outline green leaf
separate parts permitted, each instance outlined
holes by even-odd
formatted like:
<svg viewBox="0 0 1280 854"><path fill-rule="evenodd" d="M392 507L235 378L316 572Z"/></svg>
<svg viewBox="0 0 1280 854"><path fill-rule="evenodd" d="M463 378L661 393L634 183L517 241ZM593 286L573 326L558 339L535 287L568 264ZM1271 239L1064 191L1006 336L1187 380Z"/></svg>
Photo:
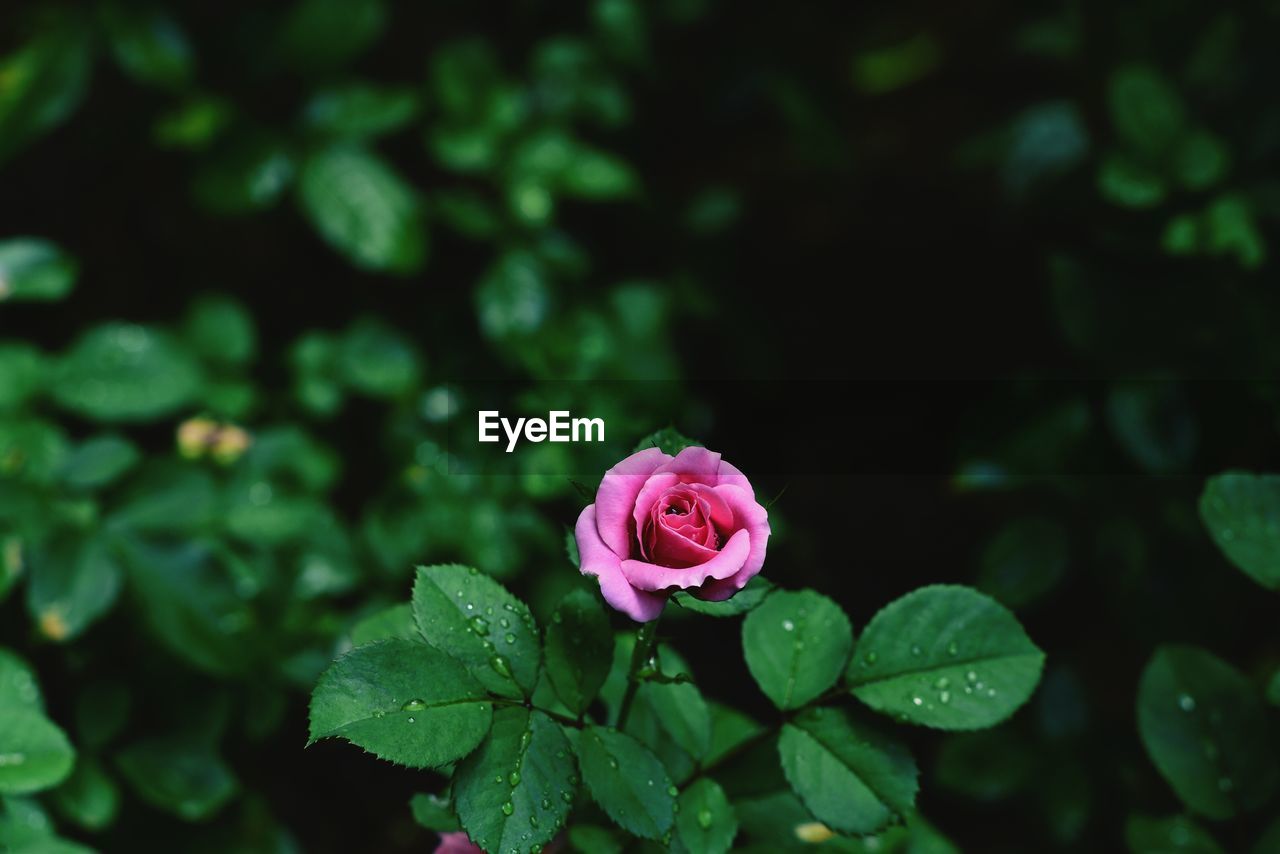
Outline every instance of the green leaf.
<svg viewBox="0 0 1280 854"><path fill-rule="evenodd" d="M1200 517L1209 534L1227 559L1255 581L1268 589L1280 589L1280 527L1276 527L1276 519L1280 517L1280 475L1257 475L1241 472L1229 472L1212 477L1207 481L1199 502Z"/></svg>
<svg viewBox="0 0 1280 854"><path fill-rule="evenodd" d="M226 295L206 295L194 302L188 312L184 326L184 336L191 349L203 359L214 364L232 366L247 364L253 360L257 350L257 335L252 316L242 303Z"/></svg>
<svg viewBox="0 0 1280 854"><path fill-rule="evenodd" d="M332 70L346 64L368 48L381 34L387 21L387 10L383 0L298 0L287 17L281 35L281 52L296 66L313 73Z"/></svg>
<svg viewBox="0 0 1280 854"><path fill-rule="evenodd" d="M622 843L613 831L604 827L580 824L576 822L567 829L567 837L571 849L585 854L621 854L623 847Z"/></svg>
<svg viewBox="0 0 1280 854"><path fill-rule="evenodd" d="M915 724L950 730L971 730L992 726L1010 716L1031 696L1039 680L1045 655L1032 643L1013 614L992 599L967 587L936 585L918 589L888 605L875 615L860 638L856 659L849 672L852 694L875 710Z"/></svg>
<svg viewBox="0 0 1280 854"><path fill-rule="evenodd" d="M577 146L572 157L559 176L559 188L565 195L590 200L607 200L627 196L636 190L640 182L634 170L624 161L613 155L581 146Z"/></svg>
<svg viewBox="0 0 1280 854"><path fill-rule="evenodd" d="M664 453L674 456L687 447L701 447L702 444L683 435L673 427L669 426L652 433L640 440L634 448L633 453L652 447L656 447Z"/></svg>
<svg viewBox="0 0 1280 854"><path fill-rule="evenodd" d="M1223 850L1209 832L1186 816L1174 816L1161 818L1137 815L1129 817L1125 827L1125 839L1130 854L1223 854Z"/></svg>
<svg viewBox="0 0 1280 854"><path fill-rule="evenodd" d="M116 758L119 769L143 801L189 821L201 820L213 815L238 791L239 784L232 772L206 741L186 735L167 735L146 739L122 748Z"/></svg>
<svg viewBox="0 0 1280 854"><path fill-rule="evenodd" d="M666 683L646 682L639 687L640 697L656 715L663 728L674 742L695 760L703 759L710 749L711 729L711 713L697 686L691 683Z"/></svg>
<svg viewBox="0 0 1280 854"><path fill-rule="evenodd" d="M88 439L78 445L64 460L60 472L62 482L73 489L91 490L109 485L137 464L142 457L135 445L123 438L111 434Z"/></svg>
<svg viewBox="0 0 1280 854"><path fill-rule="evenodd" d="M784 726L778 745L783 769L789 783L814 816L835 830L859 834L874 833L913 808L918 785L918 772L913 759L905 747L855 720L844 710L829 708L815 708L805 711Z"/></svg>
<svg viewBox="0 0 1280 854"><path fill-rule="evenodd" d="M56 786L70 775L75 761L75 751L64 732L35 708L17 704L0 706L0 795L11 795L32 793Z"/></svg>
<svg viewBox="0 0 1280 854"><path fill-rule="evenodd" d="M676 791L660 761L647 748L630 736L614 730L592 725L583 730L576 746L583 778L594 799L615 822L632 834L650 839L660 839L673 825Z"/></svg>
<svg viewBox="0 0 1280 854"><path fill-rule="evenodd" d="M202 376L198 366L188 353L166 334L148 327L122 323L110 323L98 327L81 337L57 365L51 387L52 396L59 404L77 414L104 421L129 421L148 420L169 414L191 402L199 392Z"/></svg>
<svg viewBox="0 0 1280 854"><path fill-rule="evenodd" d="M1193 191L1206 190L1221 182L1228 170L1230 162L1230 151L1219 137L1206 131L1193 131L1180 140L1174 153L1174 168L1178 178L1186 189Z"/></svg>
<svg viewBox="0 0 1280 854"><path fill-rule="evenodd" d="M1280 850L1280 817L1270 823L1255 843L1250 854L1274 854Z"/></svg>
<svg viewBox="0 0 1280 854"><path fill-rule="evenodd" d="M537 626L527 606L494 580L472 568L452 564L418 567L412 597L415 620L424 640L464 664L475 678L489 690L502 696L517 698L531 696L537 682L541 653Z"/></svg>
<svg viewBox="0 0 1280 854"><path fill-rule="evenodd" d="M345 255L357 268L394 274L410 274L420 269L425 261L427 249L427 233L417 192L388 165L375 155L360 148L340 145L318 151L307 158L302 166L298 188L300 205L316 230L333 248Z"/></svg>
<svg viewBox="0 0 1280 854"><path fill-rule="evenodd" d="M8 300L53 301L60 300L69 294L77 278L78 265L74 259L50 241L34 238L15 238L0 241L0 301Z"/></svg>
<svg viewBox="0 0 1280 854"><path fill-rule="evenodd" d="M0 709L21 708L39 712L43 711L43 701L34 669L28 663L15 653L0 647Z"/></svg>
<svg viewBox="0 0 1280 854"><path fill-rule="evenodd" d="M470 839L488 851L524 850L547 843L559 832L569 812L576 785L572 747L558 725L541 712L519 707L504 707L494 712L492 729L480 747L458 766L454 779L454 800L458 816Z"/></svg>
<svg viewBox="0 0 1280 854"><path fill-rule="evenodd" d="M386 87L363 83L351 83L323 90L315 94L305 107L304 119L308 126L319 132L343 137L362 138L373 137L399 130L411 123L417 116L419 107L418 98L413 89L406 87Z"/></svg>
<svg viewBox="0 0 1280 854"><path fill-rule="evenodd" d="M750 580L747 585L730 599L714 602L701 600L684 591L679 591L673 596L673 600L684 609L703 615L715 617L734 617L748 612L759 606L774 589L774 584L758 574Z"/></svg>
<svg viewBox="0 0 1280 854"><path fill-rule="evenodd" d="M416 823L424 828L441 833L456 831L462 829L447 798L418 792L410 800L410 810Z"/></svg>
<svg viewBox="0 0 1280 854"><path fill-rule="evenodd" d="M1171 644L1158 649L1144 670L1138 686L1137 713L1139 733L1150 758L1183 802L1193 811L1213 819L1226 819L1261 806L1273 795L1280 780L1280 769L1271 746L1264 708L1257 691L1241 673L1201 648Z"/></svg>
<svg viewBox="0 0 1280 854"><path fill-rule="evenodd" d="M594 594L582 589L575 589L566 595L557 606L546 631L545 650L547 675L557 695L574 714L582 714L592 703L608 675L612 657L600 653L612 648L612 633L607 616Z"/></svg>
<svg viewBox="0 0 1280 854"><path fill-rule="evenodd" d="M1197 440L1197 427L1188 402L1179 385L1170 381L1146 381L1117 382L1109 391L1107 402L1108 425L1129 454L1146 471L1153 473L1172 473L1185 469L1195 451Z"/></svg>
<svg viewBox="0 0 1280 854"><path fill-rule="evenodd" d="M465 757L480 744L490 726L493 710L480 685L468 676L462 666L437 649L412 641L393 639L354 649L334 662L317 683L310 706L310 741L339 736L383 759L412 767L438 767Z"/></svg>
<svg viewBox="0 0 1280 854"><path fill-rule="evenodd" d="M544 264L531 253L524 251L509 251L497 260L486 272L475 290L474 297L482 330L490 337L499 340L529 336L540 330L551 314L552 303Z"/></svg>
<svg viewBox="0 0 1280 854"><path fill-rule="evenodd" d="M192 194L201 206L219 215L234 216L267 209L274 205L293 182L296 170L293 153L287 141L273 133L253 130L239 133L220 145L206 158L202 160L192 180Z"/></svg>
<svg viewBox="0 0 1280 854"><path fill-rule="evenodd" d="M762 734L766 729L752 718L737 710L711 701L711 736L709 749L703 764L717 762L746 742Z"/></svg>
<svg viewBox="0 0 1280 854"><path fill-rule="evenodd" d="M60 642L69 641L81 634L89 625L112 608L121 587L122 573L103 537L83 537L63 534L36 553L31 563L31 574L27 589L27 607L44 637Z"/></svg>
<svg viewBox="0 0 1280 854"><path fill-rule="evenodd" d="M81 756L72 775L51 794L60 813L82 828L92 831L97 831L111 825L120 809L120 789L95 758Z"/></svg>
<svg viewBox="0 0 1280 854"><path fill-rule="evenodd" d="M1153 169L1125 154L1116 152L1109 155L1102 162L1097 178L1098 188L1106 199L1119 206L1137 209L1152 208L1164 200L1167 190L1163 177Z"/></svg>
<svg viewBox="0 0 1280 854"><path fill-rule="evenodd" d="M581 564L581 560L574 530L565 525L564 544L565 554L569 561L570 565L575 568L579 568Z"/></svg>
<svg viewBox="0 0 1280 854"><path fill-rule="evenodd" d="M417 353L404 337L381 322L373 319L364 319L355 323L343 336L336 353L337 367L347 385L360 392L375 397L394 398L411 392L419 381L421 370Z"/></svg>
<svg viewBox="0 0 1280 854"><path fill-rule="evenodd" d="M143 469L131 482L129 492L119 503L118 508L109 518L109 525L113 528L148 534L189 534L213 522L218 508L218 497L214 481L208 473L191 465L160 463Z"/></svg>
<svg viewBox="0 0 1280 854"><path fill-rule="evenodd" d="M214 547L197 540L170 545L150 543L131 537L120 537L117 550L128 575L131 590L153 635L174 654L202 670L223 676L247 672L256 662L246 631L254 619L243 597L238 594Z"/></svg>
<svg viewBox="0 0 1280 854"><path fill-rule="evenodd" d="M1185 108L1178 93L1158 70L1144 65L1131 65L1118 70L1112 75L1108 88L1108 102L1113 123L1120 138L1137 151L1154 156L1167 152L1182 135L1186 126Z"/></svg>
<svg viewBox="0 0 1280 854"><path fill-rule="evenodd" d="M1067 534L1061 523L1046 517L1027 517L1009 522L988 542L982 553L977 586L1010 608L1019 608L1037 601L1053 590L1065 573L1068 561Z"/></svg>
<svg viewBox="0 0 1280 854"><path fill-rule="evenodd" d="M781 709L799 708L819 696L834 684L846 668L853 645L852 627L847 617L834 601L811 590L797 591L777 591L769 595L762 604L748 614L742 626L743 648L748 668L763 692Z"/></svg>
<svg viewBox="0 0 1280 854"><path fill-rule="evenodd" d="M679 808L676 820L677 837L687 850L699 854L723 854L731 849L733 841L738 829L738 821L734 810L723 790L713 779L703 777L695 781L682 792L678 800Z"/></svg>
<svg viewBox="0 0 1280 854"><path fill-rule="evenodd" d="M361 646L378 641L396 638L407 640L415 640L420 637L413 616L412 606L408 603L400 603L376 612L362 619L352 627L350 635L353 646Z"/></svg>
<svg viewBox="0 0 1280 854"><path fill-rule="evenodd" d="M0 162L5 161L32 141L66 121L82 101L90 73L91 49L85 28L76 20L58 23L19 49L0 60L0 80L6 81L0 88Z"/></svg>
<svg viewBox="0 0 1280 854"><path fill-rule="evenodd" d="M193 75L194 59L189 42L176 20L163 9L138 2L107 2L101 8L103 21L115 59L123 71L138 82L167 89L178 89L189 83Z"/></svg>
<svg viewBox="0 0 1280 854"><path fill-rule="evenodd" d="M43 390L46 371L46 362L42 353L36 348L26 343L12 342L0 342L0 410L16 408L24 404L27 400Z"/></svg>
<svg viewBox="0 0 1280 854"><path fill-rule="evenodd" d="M61 427L53 423L33 418L19 417L0 420L0 476L42 485L46 485L55 481L68 452L69 443Z"/></svg>

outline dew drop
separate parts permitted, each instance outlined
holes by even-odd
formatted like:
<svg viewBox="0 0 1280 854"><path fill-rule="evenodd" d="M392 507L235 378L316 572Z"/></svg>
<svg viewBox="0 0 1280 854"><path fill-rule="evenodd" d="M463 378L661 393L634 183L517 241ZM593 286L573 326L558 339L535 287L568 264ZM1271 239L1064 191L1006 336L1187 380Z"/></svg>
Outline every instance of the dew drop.
<svg viewBox="0 0 1280 854"><path fill-rule="evenodd" d="M549 810L552 806L551 800L547 797L543 797L541 801L541 805L544 810Z"/></svg>
<svg viewBox="0 0 1280 854"><path fill-rule="evenodd" d="M539 824L539 818L535 815L531 814L529 817L529 823L532 828L537 828Z"/></svg>
<svg viewBox="0 0 1280 854"><path fill-rule="evenodd" d="M668 794L673 797L678 796L679 792L678 788L674 785L670 785L667 790Z"/></svg>
<svg viewBox="0 0 1280 854"><path fill-rule="evenodd" d="M403 711L416 711L421 710L426 707L426 703L421 699L415 698L405 702L401 707Z"/></svg>
<svg viewBox="0 0 1280 854"><path fill-rule="evenodd" d="M785 619L781 624L784 631L791 632L795 630L795 625L793 621L789 619Z"/></svg>
<svg viewBox="0 0 1280 854"><path fill-rule="evenodd" d="M502 677L511 678L511 672L509 663L505 657L500 655L496 655L490 658L490 667Z"/></svg>
<svg viewBox="0 0 1280 854"><path fill-rule="evenodd" d="M509 784L513 787L518 785L521 779L520 771L514 769L509 776Z"/></svg>
<svg viewBox="0 0 1280 854"><path fill-rule="evenodd" d="M911 650L911 655L919 657L922 653L922 648L918 645L912 645Z"/></svg>
<svg viewBox="0 0 1280 854"><path fill-rule="evenodd" d="M949 687L949 679L944 676L938 678L935 683L935 687L939 689L945 689Z"/></svg>
<svg viewBox="0 0 1280 854"><path fill-rule="evenodd" d="M415 717L411 716L407 718L407 723L412 724L416 722L416 721Z"/></svg>
<svg viewBox="0 0 1280 854"><path fill-rule="evenodd" d="M615 757L610 757L609 764L612 769L618 769L619 765L618 761Z"/></svg>
<svg viewBox="0 0 1280 854"><path fill-rule="evenodd" d="M555 624L563 624L563 618L562 614L558 611L553 613L552 619Z"/></svg>
<svg viewBox="0 0 1280 854"><path fill-rule="evenodd" d="M699 810L697 817L698 824L704 831L711 827L713 817L711 811L707 809Z"/></svg>
<svg viewBox="0 0 1280 854"><path fill-rule="evenodd" d="M1184 693L1179 695L1177 702L1180 709L1185 712L1190 713L1194 711L1196 707L1195 699L1189 694Z"/></svg>
<svg viewBox="0 0 1280 854"><path fill-rule="evenodd" d="M952 641L947 647L947 651L949 655L954 656L958 655L959 650L957 642Z"/></svg>
<svg viewBox="0 0 1280 854"><path fill-rule="evenodd" d="M951 696L950 691L942 690L939 695L939 701L944 704L948 704L950 700Z"/></svg>
<svg viewBox="0 0 1280 854"><path fill-rule="evenodd" d="M923 699L918 696L914 696L910 699L915 706L921 706L923 703Z"/></svg>
<svg viewBox="0 0 1280 854"><path fill-rule="evenodd" d="M488 620L478 615L470 619L470 625L476 634L483 636L488 634L490 630L490 626Z"/></svg>
<svg viewBox="0 0 1280 854"><path fill-rule="evenodd" d="M562 791L561 794L561 798L564 802L568 803L572 803L573 799L573 794L568 791Z"/></svg>
<svg viewBox="0 0 1280 854"><path fill-rule="evenodd" d="M966 673L966 680L970 683L974 683L978 681L978 676L976 672L971 670Z"/></svg>
<svg viewBox="0 0 1280 854"><path fill-rule="evenodd" d="M504 815L509 816L513 814L514 810L514 806L511 801L507 801L502 804L501 809Z"/></svg>
<svg viewBox="0 0 1280 854"><path fill-rule="evenodd" d="M504 639L506 643L510 645L515 643L516 638L513 633L507 633Z"/></svg>

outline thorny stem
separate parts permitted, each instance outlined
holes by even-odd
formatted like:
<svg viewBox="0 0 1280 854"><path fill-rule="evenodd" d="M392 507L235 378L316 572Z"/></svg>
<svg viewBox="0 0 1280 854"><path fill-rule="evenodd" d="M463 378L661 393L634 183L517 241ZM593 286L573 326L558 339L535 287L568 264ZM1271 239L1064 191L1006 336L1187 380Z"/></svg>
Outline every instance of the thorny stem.
<svg viewBox="0 0 1280 854"><path fill-rule="evenodd" d="M643 625L638 631L629 669L626 688L615 724L615 729L624 730L635 696L642 679L640 671L647 667L653 654L657 636L657 618Z"/></svg>

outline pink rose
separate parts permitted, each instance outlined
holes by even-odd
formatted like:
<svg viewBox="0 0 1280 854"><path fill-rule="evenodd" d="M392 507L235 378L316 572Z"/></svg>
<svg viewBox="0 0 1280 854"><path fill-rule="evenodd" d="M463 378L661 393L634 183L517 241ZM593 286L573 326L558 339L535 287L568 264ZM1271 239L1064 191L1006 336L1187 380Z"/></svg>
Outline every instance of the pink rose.
<svg viewBox="0 0 1280 854"><path fill-rule="evenodd" d="M466 833L461 831L441 833L439 842L435 850L435 854L484 854L483 850L472 843Z"/></svg>
<svg viewBox="0 0 1280 854"><path fill-rule="evenodd" d="M485 854L483 849L471 842L466 833L461 831L441 833L439 842L433 854ZM556 854L561 847L563 833L552 839L543 850L543 854Z"/></svg>
<svg viewBox="0 0 1280 854"><path fill-rule="evenodd" d="M766 510L756 500L747 478L718 454L701 447L687 447L674 458L653 447L631 455L606 472L593 503L578 518L575 533L581 559L581 573L597 577L606 602L641 623L657 618L672 591L684 590L701 599L717 602L731 597L762 569L770 530Z"/></svg>

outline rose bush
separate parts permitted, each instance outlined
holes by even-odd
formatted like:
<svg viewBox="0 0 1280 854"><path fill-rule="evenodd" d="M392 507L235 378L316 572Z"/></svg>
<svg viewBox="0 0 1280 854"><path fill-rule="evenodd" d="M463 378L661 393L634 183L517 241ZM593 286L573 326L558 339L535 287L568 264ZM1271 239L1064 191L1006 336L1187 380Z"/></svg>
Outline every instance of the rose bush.
<svg viewBox="0 0 1280 854"><path fill-rule="evenodd" d="M767 511L755 499L754 490L745 475L715 452L691 445L673 457L656 447L643 449L614 465L604 476L593 502L578 517L575 534L581 561L580 572L597 579L606 602L641 623L653 620L661 613L670 594L681 589L707 601L723 601L742 589L763 567L770 531Z"/></svg>

